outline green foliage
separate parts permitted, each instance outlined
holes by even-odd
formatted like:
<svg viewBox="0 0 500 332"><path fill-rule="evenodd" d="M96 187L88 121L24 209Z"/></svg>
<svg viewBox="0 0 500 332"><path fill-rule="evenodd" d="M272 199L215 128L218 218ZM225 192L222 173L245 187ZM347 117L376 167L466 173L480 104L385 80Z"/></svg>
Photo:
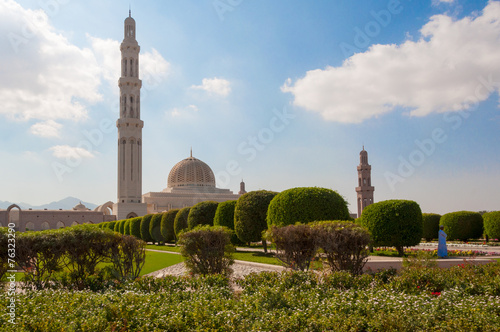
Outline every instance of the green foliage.
<svg viewBox="0 0 500 332"><path fill-rule="evenodd" d="M141 221L140 228L141 235L141 239L147 243L148 242L154 242L154 240L151 235L149 231L149 227L153 214L150 214L143 216Z"/></svg>
<svg viewBox="0 0 500 332"><path fill-rule="evenodd" d="M267 223L269 227L273 225L278 227L295 224L297 222L306 223L323 220L351 220L346 202L343 197L336 192L330 189L314 187L300 187L286 190L278 194L270 203L267 218Z"/></svg>
<svg viewBox="0 0 500 332"><path fill-rule="evenodd" d="M219 203L215 214L214 221L214 226L222 226L226 227L232 231L231 240L232 245L240 245L244 243L239 239L234 231L234 213L236 205L236 199L231 201L227 201Z"/></svg>
<svg viewBox="0 0 500 332"><path fill-rule="evenodd" d="M130 225L131 219L127 219L124 224L124 235L131 235L130 232Z"/></svg>
<svg viewBox="0 0 500 332"><path fill-rule="evenodd" d="M104 228L106 228L106 227L112 231L114 231L114 228L117 222L115 221L109 221L111 222L107 222Z"/></svg>
<svg viewBox="0 0 500 332"><path fill-rule="evenodd" d="M422 236L422 213L420 207L416 202L407 200L387 200L369 205L363 210L361 218L363 225L370 231L374 246L395 246L401 257L404 253L404 247L416 245L420 243Z"/></svg>
<svg viewBox="0 0 500 332"><path fill-rule="evenodd" d="M114 232L120 233L118 232L120 232L120 228L121 222L123 220L117 220L114 225L113 227L115 228L113 228Z"/></svg>
<svg viewBox="0 0 500 332"><path fill-rule="evenodd" d="M163 214L161 221L161 232L165 242L170 243L175 242L176 238L174 228L174 224L176 216L180 210L181 209L173 209Z"/></svg>
<svg viewBox="0 0 500 332"><path fill-rule="evenodd" d="M141 225L142 217L137 217L130 219L129 225L130 231L130 235L132 235L136 237L138 239L142 239L141 236Z"/></svg>
<svg viewBox="0 0 500 332"><path fill-rule="evenodd" d="M214 218L216 210L217 210L218 202L212 201L205 201L196 204L191 208L189 214L187 223L188 225L189 230L195 229L194 228L199 225L208 225L213 226Z"/></svg>
<svg viewBox="0 0 500 332"><path fill-rule="evenodd" d="M484 226L484 233L491 239L500 239L500 211L492 211L494 212L490 212L483 214Z"/></svg>
<svg viewBox="0 0 500 332"><path fill-rule="evenodd" d="M298 224L281 227L272 226L267 232L267 236L276 246L276 257L288 268L295 270L305 271L308 270L311 262L314 258L316 254L316 235L313 230L309 225Z"/></svg>
<svg viewBox="0 0 500 332"><path fill-rule="evenodd" d="M313 224L316 246L322 250L327 263L331 271L346 271L355 274L361 274L364 266L367 262L368 252L367 247L370 242L370 235L367 229L350 221L320 221Z"/></svg>
<svg viewBox="0 0 500 332"><path fill-rule="evenodd" d="M9 232L9 228L5 227L0 227L0 247L2 251L0 253L0 280L2 280L8 269L9 271L8 264L8 258L15 258L15 250L9 252L8 249L8 242L9 237L12 237L15 236L15 232L13 230ZM9 233L14 233L10 236L9 235ZM13 257L8 257L11 256Z"/></svg>
<svg viewBox="0 0 500 332"><path fill-rule="evenodd" d="M426 241L431 241L432 239L436 239L438 238L438 234L441 216L442 215L431 213L423 213L422 217L423 229L423 233L422 237L426 239Z"/></svg>
<svg viewBox="0 0 500 332"><path fill-rule="evenodd" d="M241 241L245 243L260 241L262 238L262 232L268 229L267 228L266 217L270 201L278 194L274 192L263 190L258 191L251 191L239 197L236 204L234 214L234 229L236 234Z"/></svg>
<svg viewBox="0 0 500 332"><path fill-rule="evenodd" d="M483 218L478 212L462 211L447 213L441 217L440 223L444 226L444 230L447 235L447 240L457 240L466 241L469 239L477 239L481 237L483 233Z"/></svg>
<svg viewBox="0 0 500 332"><path fill-rule="evenodd" d="M188 229L188 218L191 207L185 207L180 210L177 214L174 221L174 229L177 240L179 237L181 232L187 229Z"/></svg>
<svg viewBox="0 0 500 332"><path fill-rule="evenodd" d="M119 231L120 234L125 234L125 224L127 220L128 219L123 219L125 220L120 220Z"/></svg>
<svg viewBox="0 0 500 332"><path fill-rule="evenodd" d="M181 246L181 253L185 260L186 266L192 274L218 274L229 275L232 271L230 268L234 261L231 256L234 249L230 241L230 230L224 227L218 226L201 225L196 228L187 232L183 232L179 237L179 243Z"/></svg>
<svg viewBox="0 0 500 332"><path fill-rule="evenodd" d="M156 213L158 214L154 214L149 225L149 232L154 241L160 244L165 242L165 240L161 232L161 222L163 215L163 213Z"/></svg>

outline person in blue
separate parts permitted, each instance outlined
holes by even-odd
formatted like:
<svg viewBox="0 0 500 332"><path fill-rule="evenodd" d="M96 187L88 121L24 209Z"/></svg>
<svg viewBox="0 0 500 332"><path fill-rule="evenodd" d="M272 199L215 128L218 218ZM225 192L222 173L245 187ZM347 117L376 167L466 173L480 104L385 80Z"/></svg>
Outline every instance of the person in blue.
<svg viewBox="0 0 500 332"><path fill-rule="evenodd" d="M444 226L440 224L439 229L440 229L438 233L438 247L437 256L440 258L446 258L448 257L447 252L447 248L446 241L447 235L444 231Z"/></svg>

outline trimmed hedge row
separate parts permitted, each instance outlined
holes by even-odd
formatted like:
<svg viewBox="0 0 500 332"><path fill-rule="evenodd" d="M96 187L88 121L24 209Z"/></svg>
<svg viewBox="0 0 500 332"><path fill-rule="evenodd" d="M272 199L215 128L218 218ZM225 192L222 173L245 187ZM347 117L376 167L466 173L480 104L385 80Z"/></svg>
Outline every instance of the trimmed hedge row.
<svg viewBox="0 0 500 332"><path fill-rule="evenodd" d="M422 237L426 239L426 241L430 241L434 239L437 239L438 235L439 227L440 223L441 215L432 213L423 213L422 217L423 229L423 233Z"/></svg>
<svg viewBox="0 0 500 332"><path fill-rule="evenodd" d="M173 209L163 214L161 221L161 232L165 242L170 243L175 242L176 240L174 225L175 219L180 209Z"/></svg>
<svg viewBox="0 0 500 332"><path fill-rule="evenodd" d="M485 213L482 217L484 222L484 232L487 237L491 239L500 239L500 211L494 211L492 212Z"/></svg>
<svg viewBox="0 0 500 332"><path fill-rule="evenodd" d="M479 212L461 211L456 212L448 213L441 217L440 223L444 226L444 230L447 235L447 240L457 240L466 241L469 239L476 239L481 237L483 233L483 219Z"/></svg>

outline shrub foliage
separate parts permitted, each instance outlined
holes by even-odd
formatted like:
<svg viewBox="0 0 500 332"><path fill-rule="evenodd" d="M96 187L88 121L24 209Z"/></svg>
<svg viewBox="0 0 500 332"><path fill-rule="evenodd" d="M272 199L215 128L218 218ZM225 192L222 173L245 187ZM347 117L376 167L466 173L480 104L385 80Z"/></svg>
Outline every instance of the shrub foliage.
<svg viewBox="0 0 500 332"><path fill-rule="evenodd" d="M423 236L421 236L427 240L425 241L430 241L433 239L437 239L438 235L441 216L442 215L431 213L423 213L422 217L423 229Z"/></svg>
<svg viewBox="0 0 500 332"><path fill-rule="evenodd" d="M466 241L469 239L476 239L481 237L483 233L483 218L478 212L462 211L447 213L441 217L440 223L444 226L444 230L447 235L447 240L457 240Z"/></svg>
<svg viewBox="0 0 500 332"><path fill-rule="evenodd" d="M161 224L161 232L165 242L170 243L175 242L176 238L174 228L175 217L181 209L173 209L168 211L162 215Z"/></svg>
<svg viewBox="0 0 500 332"><path fill-rule="evenodd" d="M296 270L305 271L309 269L311 261L312 261L316 254L316 242L314 230L308 225L299 224L280 227L272 226L267 233L269 239L276 245L276 257L287 267Z"/></svg>
<svg viewBox="0 0 500 332"><path fill-rule="evenodd" d="M422 213L420 207L416 202L407 200L386 200L369 205L362 211L361 221L364 226L370 231L374 246L395 246L401 256L403 256L405 246L413 246L420 243L422 236Z"/></svg>
<svg viewBox="0 0 500 332"><path fill-rule="evenodd" d="M179 243L181 246L181 253L185 259L185 263L190 272L195 275L218 274L228 275L232 272L230 268L234 261L231 255L235 248L231 245L230 238L230 232L226 227L203 225L187 232L183 232L179 237Z"/></svg>
<svg viewBox="0 0 500 332"><path fill-rule="evenodd" d="M214 218L214 226L222 226L226 227L232 231L231 240L233 245L240 245L244 243L239 239L234 231L234 213L236 205L236 199L231 201L227 201L219 203Z"/></svg>
<svg viewBox="0 0 500 332"><path fill-rule="evenodd" d="M163 215L163 213L157 213L152 216L149 226L149 232L154 242L161 244L165 242L165 240L161 232L161 222Z"/></svg>
<svg viewBox="0 0 500 332"><path fill-rule="evenodd" d="M149 228L151 220L153 216L153 214L148 214L144 216L143 215L140 226L141 237L143 241L148 242L154 242L154 240L149 231Z"/></svg>
<svg viewBox="0 0 500 332"><path fill-rule="evenodd" d="M143 239L141 237L141 225L142 217L136 217L131 219L130 218L129 227L130 231L130 235L134 236L139 239Z"/></svg>
<svg viewBox="0 0 500 332"><path fill-rule="evenodd" d="M177 214L174 221L174 229L177 239L179 239L180 233L185 230L188 229L188 218L191 207L185 207L180 210Z"/></svg>
<svg viewBox="0 0 500 332"><path fill-rule="evenodd" d="M484 226L484 231L485 235L489 237L491 239L500 239L500 211L492 211L494 212L490 212L483 214Z"/></svg>
<svg viewBox="0 0 500 332"><path fill-rule="evenodd" d="M212 201L205 201L196 204L191 208L188 217L188 229L191 230L200 225L206 225L213 226L214 218L216 210L217 210L218 202Z"/></svg>
<svg viewBox="0 0 500 332"><path fill-rule="evenodd" d="M270 203L267 218L267 223L269 227L273 225L278 227L295 224L297 222L306 223L323 220L351 220L346 202L344 198L336 192L330 189L314 187L300 187L286 190L278 194Z"/></svg>

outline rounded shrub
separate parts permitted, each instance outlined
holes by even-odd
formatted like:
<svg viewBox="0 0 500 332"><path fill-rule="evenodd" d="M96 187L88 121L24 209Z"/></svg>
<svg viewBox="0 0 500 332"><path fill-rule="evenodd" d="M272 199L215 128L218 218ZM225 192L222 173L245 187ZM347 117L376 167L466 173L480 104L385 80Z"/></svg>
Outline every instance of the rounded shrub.
<svg viewBox="0 0 500 332"><path fill-rule="evenodd" d="M284 266L293 270L307 271L316 254L316 242L314 230L310 225L300 224L295 224L282 227L273 226L267 231L266 236L269 239L276 245L276 256L284 265Z"/></svg>
<svg viewBox="0 0 500 332"><path fill-rule="evenodd" d="M141 225L142 217L136 217L131 219L130 218L129 227L130 231L130 235L132 235L139 239L142 239L141 234Z"/></svg>
<svg viewBox="0 0 500 332"><path fill-rule="evenodd" d="M466 241L469 239L477 239L481 237L483 233L483 219L481 215L477 212L465 211L460 211L444 214L440 220L440 224L444 226L444 230L447 235L447 240L457 240Z"/></svg>
<svg viewBox="0 0 500 332"><path fill-rule="evenodd" d="M213 223L216 210L217 210L218 202L212 201L205 201L196 204L191 208L189 213L188 220L188 229L190 230L194 229L197 225L206 225L213 226Z"/></svg>
<svg viewBox="0 0 500 332"><path fill-rule="evenodd" d="M257 191L251 191L241 196L237 201L234 214L234 229L238 238L245 243L261 241L263 231L267 230L267 224L266 219L268 208L270 203L277 194L276 192L264 190Z"/></svg>
<svg viewBox="0 0 500 332"><path fill-rule="evenodd" d="M163 213L163 215L161 221L161 232L165 242L170 243L175 242L176 238L174 228L175 217L181 209L173 209Z"/></svg>
<svg viewBox="0 0 500 332"><path fill-rule="evenodd" d="M124 233L122 234L126 235L130 235L130 223L131 219L127 219L124 224Z"/></svg>
<svg viewBox="0 0 500 332"><path fill-rule="evenodd" d="M267 218L267 223L269 227L274 226L278 227L295 224L297 222L306 223L323 220L351 220L346 200L338 193L330 189L314 187L300 187L286 190L278 194L270 203Z"/></svg>
<svg viewBox="0 0 500 332"><path fill-rule="evenodd" d="M144 216L143 216L141 221L140 228L141 235L141 239L147 243L150 242L154 242L154 240L151 235L149 231L149 227L153 214L148 214Z"/></svg>
<svg viewBox="0 0 500 332"><path fill-rule="evenodd" d="M214 221L214 226L222 226L226 227L232 231L231 240L232 245L240 245L244 243L239 239L234 231L234 213L236 205L236 199L231 201L227 201L219 203L215 214Z"/></svg>
<svg viewBox="0 0 500 332"><path fill-rule="evenodd" d="M423 229L423 236L422 236L426 241L430 241L433 239L437 239L438 235L441 216L442 215L431 213L423 213L422 217Z"/></svg>
<svg viewBox="0 0 500 332"><path fill-rule="evenodd" d="M484 231L485 235L489 237L491 239L500 239L500 211L494 211L492 212L488 212L484 214L483 215L484 227Z"/></svg>
<svg viewBox="0 0 500 332"><path fill-rule="evenodd" d="M126 234L124 233L125 229L125 224L127 220L125 219L120 221L119 232L122 234Z"/></svg>
<svg viewBox="0 0 500 332"><path fill-rule="evenodd" d="M404 253L404 247L417 245L421 241L423 232L422 219L422 213L420 207L416 202L408 200L386 200L366 206L361 214L362 224L370 231L374 246L394 246L397 250L401 257Z"/></svg>
<svg viewBox="0 0 500 332"><path fill-rule="evenodd" d="M149 232L155 243L156 241L159 245L165 242L165 240L161 232L161 221L163 214L164 213L158 213L154 214L149 225Z"/></svg>
<svg viewBox="0 0 500 332"><path fill-rule="evenodd" d="M104 229L107 228L111 230L112 231L114 231L114 226L115 228L116 221L109 221L111 222L107 222L104 228Z"/></svg>
<svg viewBox="0 0 500 332"><path fill-rule="evenodd" d="M120 226L121 220L117 220L114 225L113 227L114 227L113 229L114 231L119 233L120 231Z"/></svg>
<svg viewBox="0 0 500 332"><path fill-rule="evenodd" d="M174 221L174 231L177 239L178 238L179 238L180 233L185 230L188 229L188 218L191 207L185 207L180 210L177 214Z"/></svg>

